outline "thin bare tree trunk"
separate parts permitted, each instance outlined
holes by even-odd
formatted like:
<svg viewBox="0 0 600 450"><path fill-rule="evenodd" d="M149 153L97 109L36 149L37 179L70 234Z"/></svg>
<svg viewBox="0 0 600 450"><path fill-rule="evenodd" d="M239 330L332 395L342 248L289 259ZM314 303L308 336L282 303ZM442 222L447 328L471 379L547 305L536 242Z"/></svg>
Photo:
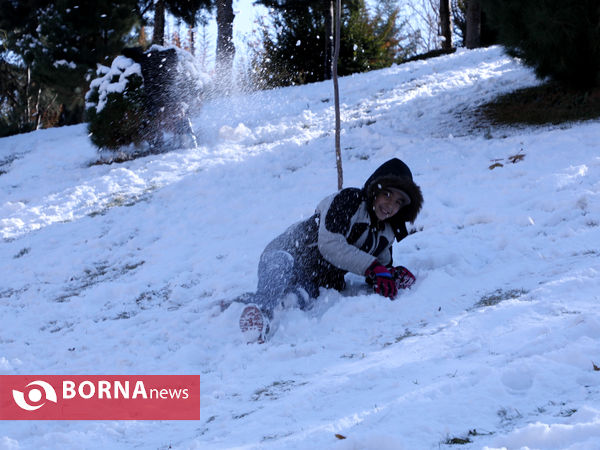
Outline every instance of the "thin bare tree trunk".
<svg viewBox="0 0 600 450"><path fill-rule="evenodd" d="M195 38L195 31L194 27L190 26L189 25L188 30L189 52L193 55L195 55L195 42L194 44Z"/></svg>
<svg viewBox="0 0 600 450"><path fill-rule="evenodd" d="M42 88L40 87L38 91L35 108L36 114L36 122L35 129L38 130L42 128L41 120L40 105L40 100L42 93Z"/></svg>
<svg viewBox="0 0 600 450"><path fill-rule="evenodd" d="M334 25L335 21L334 17L335 9L335 0L329 0L329 6L328 10L325 15L325 44L324 79L327 80L332 78L332 65L334 49L334 38L333 40L334 32Z"/></svg>
<svg viewBox="0 0 600 450"><path fill-rule="evenodd" d="M31 101L30 97L29 90L31 83L31 70L29 66L27 68L27 80L25 88L26 106L26 115L27 119L26 119L28 123L31 122Z"/></svg>
<svg viewBox="0 0 600 450"><path fill-rule="evenodd" d="M450 0L440 0L440 19L441 35L444 39L442 43L442 49L447 50L451 50L452 46L451 22L450 9Z"/></svg>
<svg viewBox="0 0 600 450"><path fill-rule="evenodd" d="M341 151L340 138L341 130L340 107L339 95L338 76L337 70L338 66L339 52L340 44L341 0L336 0L335 23L335 40L333 62L333 79L334 89L335 111L335 144L336 162L337 170L338 190L341 190L343 186L343 175Z"/></svg>

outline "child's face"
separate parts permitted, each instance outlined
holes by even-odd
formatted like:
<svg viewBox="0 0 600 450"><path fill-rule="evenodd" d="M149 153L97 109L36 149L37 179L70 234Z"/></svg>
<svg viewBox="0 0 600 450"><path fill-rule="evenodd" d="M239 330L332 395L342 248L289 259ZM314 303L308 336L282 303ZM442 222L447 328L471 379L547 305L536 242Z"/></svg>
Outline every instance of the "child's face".
<svg viewBox="0 0 600 450"><path fill-rule="evenodd" d="M383 188L375 198L373 205L374 212L379 220L383 221L392 217L403 207L410 203L410 198L403 192L397 189L391 188Z"/></svg>

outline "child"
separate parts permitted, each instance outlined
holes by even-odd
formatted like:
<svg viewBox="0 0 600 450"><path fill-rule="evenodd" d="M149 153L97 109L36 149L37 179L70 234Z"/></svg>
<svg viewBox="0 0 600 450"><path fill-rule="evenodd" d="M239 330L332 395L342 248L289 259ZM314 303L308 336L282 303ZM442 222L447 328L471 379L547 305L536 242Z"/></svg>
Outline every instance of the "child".
<svg viewBox="0 0 600 450"><path fill-rule="evenodd" d="M408 235L406 222L414 222L422 206L423 200L421 189L413 181L411 172L407 165L397 158L393 158L380 166L367 180L363 188L346 188L326 198L320 202L314 215L293 225L267 245L260 258L258 270L258 283L257 292L251 296L240 318L240 328L250 341L264 342L274 310L284 296L290 293L296 294L301 310L307 307L319 296L319 287L332 288L341 291L345 288L344 275L349 272L365 276L376 292L393 300L399 288L408 288L415 282L415 276L402 266L393 267L392 246L395 237L398 242Z"/></svg>

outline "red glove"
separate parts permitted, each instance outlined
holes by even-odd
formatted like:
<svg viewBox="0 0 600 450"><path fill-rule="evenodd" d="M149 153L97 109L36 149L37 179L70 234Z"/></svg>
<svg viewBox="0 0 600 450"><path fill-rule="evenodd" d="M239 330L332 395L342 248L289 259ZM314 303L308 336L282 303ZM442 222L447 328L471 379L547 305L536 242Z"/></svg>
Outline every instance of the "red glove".
<svg viewBox="0 0 600 450"><path fill-rule="evenodd" d="M391 267L390 271L395 281L397 289L407 289L412 287L416 280L415 276L407 269L403 266Z"/></svg>
<svg viewBox="0 0 600 450"><path fill-rule="evenodd" d="M365 274L368 279L372 280L375 292L391 299L394 299L397 294L397 290L396 283L392 275L388 269L380 264L376 259L367 270Z"/></svg>

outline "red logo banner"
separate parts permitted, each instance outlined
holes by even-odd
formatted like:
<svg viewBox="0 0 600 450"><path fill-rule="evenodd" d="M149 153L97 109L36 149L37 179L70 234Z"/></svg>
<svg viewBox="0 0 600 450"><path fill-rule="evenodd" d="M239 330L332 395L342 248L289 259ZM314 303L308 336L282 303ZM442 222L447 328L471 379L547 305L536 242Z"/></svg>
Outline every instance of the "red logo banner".
<svg viewBox="0 0 600 450"><path fill-rule="evenodd" d="M200 375L0 375L0 420L200 420Z"/></svg>

